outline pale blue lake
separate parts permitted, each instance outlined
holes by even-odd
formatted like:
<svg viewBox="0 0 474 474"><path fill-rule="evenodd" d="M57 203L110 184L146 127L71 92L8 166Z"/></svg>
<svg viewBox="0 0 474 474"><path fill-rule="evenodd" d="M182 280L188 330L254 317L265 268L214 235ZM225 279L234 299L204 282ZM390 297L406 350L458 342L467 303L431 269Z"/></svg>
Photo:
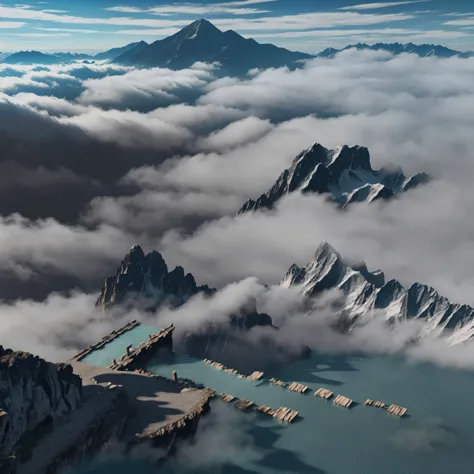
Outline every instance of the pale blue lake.
<svg viewBox="0 0 474 474"><path fill-rule="evenodd" d="M276 408L285 406L298 410L301 415L300 421L291 425L284 425L269 417L255 413L237 412L236 416L246 424L246 443L254 448L247 460L245 449L232 465L224 464L203 468L157 469L143 462L126 459L84 466L75 470L74 474L109 474L175 472L250 474L259 473L402 474L474 473L474 373L451 370L429 365L414 364L399 358L379 357L314 355L307 359L291 364L277 374L265 374L269 378L274 375L287 382L297 381L308 385L312 391L306 395L298 394L263 381L253 382L222 372L200 361L184 357L177 357L164 363L150 365L147 369L158 374L171 377L172 370L176 370L179 377L189 378L214 389ZM360 404L349 410L334 406L331 402L314 397L314 391L321 386L354 399ZM407 407L410 416L402 419L393 416L380 409L362 406L367 397ZM236 410L230 405L227 410Z"/></svg>

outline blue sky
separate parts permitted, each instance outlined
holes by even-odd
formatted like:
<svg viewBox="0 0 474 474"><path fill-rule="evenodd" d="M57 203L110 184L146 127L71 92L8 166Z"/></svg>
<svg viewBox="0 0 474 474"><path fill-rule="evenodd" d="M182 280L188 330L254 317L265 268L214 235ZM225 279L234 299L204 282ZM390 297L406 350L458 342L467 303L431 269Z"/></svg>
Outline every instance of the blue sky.
<svg viewBox="0 0 474 474"><path fill-rule="evenodd" d="M0 51L35 49L47 51L98 51L140 40L151 42L174 33L187 24L199 18L206 18L223 30L233 29L245 36L302 51L316 52L330 46L339 47L358 42L394 42L435 43L463 50L474 49L474 2L466 0L370 1L340 0L220 0L175 2L142 0L63 0L40 1L20 4L12 0L0 0Z"/></svg>

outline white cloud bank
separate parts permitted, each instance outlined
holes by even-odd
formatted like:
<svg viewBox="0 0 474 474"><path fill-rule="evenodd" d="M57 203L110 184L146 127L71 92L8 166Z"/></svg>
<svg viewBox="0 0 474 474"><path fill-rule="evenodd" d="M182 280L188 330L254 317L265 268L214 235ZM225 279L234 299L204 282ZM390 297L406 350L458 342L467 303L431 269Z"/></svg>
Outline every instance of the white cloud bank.
<svg viewBox="0 0 474 474"><path fill-rule="evenodd" d="M161 164L130 170L122 182L139 188L133 195L97 197L83 219L99 228L66 227L56 221L25 221L17 217L2 221L4 245L0 265L19 274L31 272L31 262L72 273L81 278L100 271L103 255L118 262L132 242L163 251L169 265L182 265L201 282L221 287L252 275L269 284L279 281L292 263L305 264L322 239L330 242L344 255L362 260L407 284L414 280L434 285L440 292L455 301L473 304L472 295L474 196L472 191L474 107L473 60L427 58L405 55L394 58L382 52L345 52L333 60L316 60L297 72L284 69L263 71L244 81L233 78L214 80L202 69L177 75L168 84L160 85L164 75L134 72L88 83L89 99L86 104L24 95L3 99L24 112L19 119L33 113L43 127L78 127L89 135L112 143L163 150L183 145L188 153ZM267 190L296 154L316 140L329 147L343 143L369 146L376 168L394 161L408 173L426 171L434 175L438 181L385 205L357 206L343 215L318 196L291 196L272 213L232 217L247 197L255 197ZM101 100L114 104L123 99L153 93L153 83L172 94L174 85L190 84L189 88L201 96L196 104L176 104L146 112L99 108ZM185 223L191 218L215 220L190 229ZM5 120L1 127L13 126Z"/></svg>

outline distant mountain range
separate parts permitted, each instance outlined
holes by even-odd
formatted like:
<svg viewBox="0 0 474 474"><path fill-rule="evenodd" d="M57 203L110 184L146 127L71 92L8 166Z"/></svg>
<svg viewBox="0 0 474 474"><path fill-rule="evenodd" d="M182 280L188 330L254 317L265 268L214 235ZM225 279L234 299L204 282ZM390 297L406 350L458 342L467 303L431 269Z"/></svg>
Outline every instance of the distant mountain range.
<svg viewBox="0 0 474 474"><path fill-rule="evenodd" d="M37 51L22 51L12 54L0 53L0 61L7 64L28 65L48 65L61 64L78 61L83 61L87 63L98 60L103 61L110 61L132 49L148 46L144 41L131 43L125 46L111 49L94 55L70 53L56 53L48 54Z"/></svg>
<svg viewBox="0 0 474 474"><path fill-rule="evenodd" d="M143 41L137 42L131 43L125 46L111 49L107 51L94 55L92 59L99 60L113 60L118 57L129 51L134 49L137 50L148 46L148 43Z"/></svg>
<svg viewBox="0 0 474 474"><path fill-rule="evenodd" d="M474 57L474 52L462 52L450 49L441 45L427 44L416 45L412 43L403 44L397 43L378 43L371 45L363 43L359 43L357 44L349 45L341 49L328 48L315 55L317 57L324 57L329 58L333 57L338 53L350 49L364 50L383 51L389 52L395 55L406 53L415 54L421 57L433 57L447 58L457 56L464 58Z"/></svg>
<svg viewBox="0 0 474 474"><path fill-rule="evenodd" d="M223 32L208 21L201 19L190 24L177 33L164 39L156 41L146 47L140 45L117 57L113 62L125 65L143 67L165 67L173 69L180 69L189 67L198 61L208 63L217 62L221 64L221 69L227 73L239 75L244 74L251 69L287 66L292 67L297 67L299 61L312 58L311 54L290 51L270 44L261 44L252 39L246 39L234 31L230 30Z"/></svg>
<svg viewBox="0 0 474 474"><path fill-rule="evenodd" d="M425 173L420 173L407 178L400 167L388 167L377 170L372 169L370 161L370 155L367 148L358 146L351 147L344 145L331 150L325 148L319 142L314 145L300 153L293 161L292 165L282 173L273 186L265 193L255 200L249 198L238 214L265 209L271 209L282 197L293 192L325 194L331 200L343 207L356 202L370 202L382 199L389 199L396 195L429 181L430 177Z"/></svg>
<svg viewBox="0 0 474 474"><path fill-rule="evenodd" d="M286 66L292 68L299 67L306 60L319 57L332 58L338 53L349 49L387 51L395 55L403 53L410 53L425 57L435 56L445 58L457 56L464 58L474 57L474 52L461 52L439 45L428 44L416 45L412 43L403 44L397 43L379 43L371 45L360 43L347 46L341 49L328 48L317 54L311 54L288 50L271 44L261 44L252 39L245 38L232 30L222 31L205 19L194 21L176 34L149 44L143 41L136 42L92 55L71 53L44 53L37 51L22 51L15 53L0 53L0 61L4 63L29 65L36 64L47 65L58 64L81 60L93 60L108 61L124 65L138 67L165 67L173 69L181 69L190 67L196 62L218 62L221 66L221 73L237 75L245 74L252 69L261 68L261 69Z"/></svg>
<svg viewBox="0 0 474 474"><path fill-rule="evenodd" d="M344 317L344 322L350 326L361 318L373 317L376 311L389 322L394 323L416 318L424 322L422 334L438 333L444 330L455 330L450 336L453 343L461 343L474 337L474 307L452 303L431 287L420 283L413 283L407 290L395 279L387 281L381 269L371 273L364 263L348 264L332 246L324 242L319 246L310 262L303 268L293 264L279 285L285 288L299 286L303 294L310 297L318 296L324 291L337 289L342 291L344 297L341 310Z"/></svg>

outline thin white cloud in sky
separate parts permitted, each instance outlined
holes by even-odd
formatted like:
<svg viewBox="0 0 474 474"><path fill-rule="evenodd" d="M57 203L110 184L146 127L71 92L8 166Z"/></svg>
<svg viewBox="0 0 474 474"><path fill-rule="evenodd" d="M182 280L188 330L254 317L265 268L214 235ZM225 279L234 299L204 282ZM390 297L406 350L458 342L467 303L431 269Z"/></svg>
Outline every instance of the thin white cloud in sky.
<svg viewBox="0 0 474 474"><path fill-rule="evenodd" d="M41 31L60 32L81 33L86 33L93 34L100 33L100 31L98 30L82 29L59 28L52 28L38 27L35 29Z"/></svg>
<svg viewBox="0 0 474 474"><path fill-rule="evenodd" d="M409 1L389 2L381 2L369 3L363 4L351 5L344 7L338 8L341 10L369 10L392 7L425 2L431 0L407 0Z"/></svg>
<svg viewBox="0 0 474 474"><path fill-rule="evenodd" d="M209 15L220 14L243 15L249 15L269 13L271 11L255 8L248 8L236 7L232 3L226 4L180 4L177 4L170 5L165 5L158 7L152 7L148 9L143 9L135 7L112 7L106 8L106 10L124 13L149 13L166 16L170 14Z"/></svg>
<svg viewBox="0 0 474 474"><path fill-rule="evenodd" d="M308 38L312 37L325 38L347 38L347 41L354 43L359 39L368 41L378 37L381 41L390 42L400 41L405 42L427 39L440 39L473 38L474 34L466 31L432 30L422 30L395 28L385 28L383 29L346 29L312 30L253 34L247 36L254 38Z"/></svg>
<svg viewBox="0 0 474 474"><path fill-rule="evenodd" d="M443 23L444 25L453 26L474 26L474 16L470 17L466 17L465 19L453 20L448 21Z"/></svg>
<svg viewBox="0 0 474 474"><path fill-rule="evenodd" d="M26 24L22 22L14 22L0 21L0 29L11 29L20 28L24 26Z"/></svg>
<svg viewBox="0 0 474 474"><path fill-rule="evenodd" d="M11 34L15 36L30 37L66 37L71 36L71 33L13 33Z"/></svg>
<svg viewBox="0 0 474 474"><path fill-rule="evenodd" d="M398 28L384 28L382 29L322 29L298 31L281 32L273 33L262 33L247 35L247 36L255 38L269 38L274 37L289 38L312 37L350 37L368 35L411 35L419 33L419 30Z"/></svg>
<svg viewBox="0 0 474 474"><path fill-rule="evenodd" d="M338 26L373 25L381 23L394 22L409 20L416 17L413 15L404 13L384 14L369 14L353 12L318 12L316 13L305 13L293 15L289 15L243 19L218 19L213 21L217 27L235 29L241 31L249 30L253 31L260 30L292 30L318 28L328 28Z"/></svg>
<svg viewBox="0 0 474 474"><path fill-rule="evenodd" d="M241 1L235 1L209 4L201 3L178 2L171 4L165 4L158 7L143 8L132 6L116 6L104 8L105 10L126 13L145 13L168 14L178 14L182 13L193 14L209 14L220 13L243 14L265 13L269 10L260 10L252 8L241 8L253 5L274 3L278 0L243 0Z"/></svg>

